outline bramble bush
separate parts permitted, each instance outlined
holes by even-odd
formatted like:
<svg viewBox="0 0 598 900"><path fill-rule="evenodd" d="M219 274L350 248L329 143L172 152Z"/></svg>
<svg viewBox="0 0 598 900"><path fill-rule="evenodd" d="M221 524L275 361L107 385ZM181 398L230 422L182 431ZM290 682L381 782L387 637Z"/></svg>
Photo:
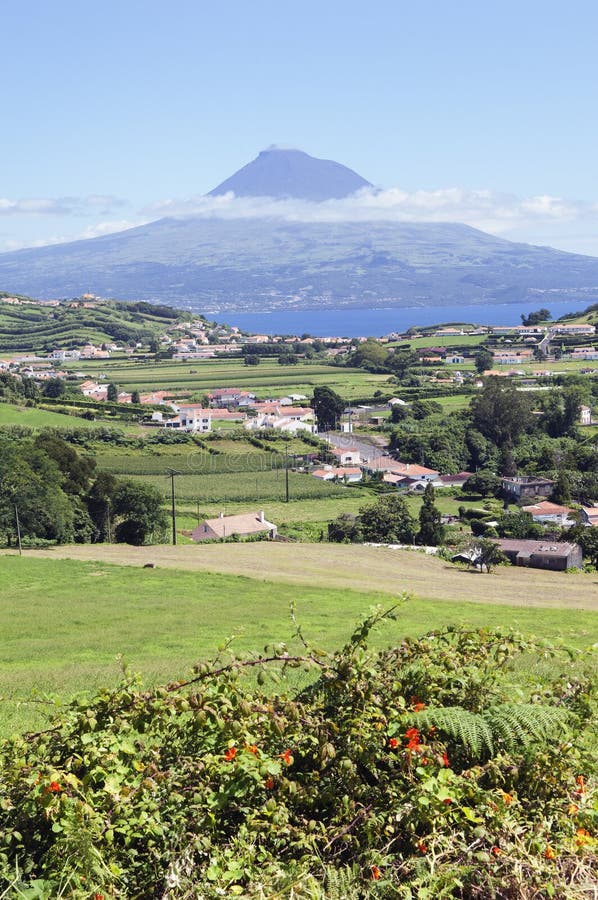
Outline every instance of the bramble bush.
<svg viewBox="0 0 598 900"><path fill-rule="evenodd" d="M127 674L117 689L100 691L92 700L75 700L58 712L46 730L7 740L0 749L0 896L26 898L206 898L237 896L252 898L467 898L587 898L595 896L597 874L596 695L593 661L584 654L567 655L506 632L448 628L376 653L368 648L369 631L395 615L394 611L373 611L341 650L330 654L310 645L297 626L292 649L280 643L257 655L237 656L225 645L214 660L196 665L191 679L148 690ZM528 671L547 656L563 676L526 692L512 670L525 659ZM291 690L301 679L306 688Z"/></svg>

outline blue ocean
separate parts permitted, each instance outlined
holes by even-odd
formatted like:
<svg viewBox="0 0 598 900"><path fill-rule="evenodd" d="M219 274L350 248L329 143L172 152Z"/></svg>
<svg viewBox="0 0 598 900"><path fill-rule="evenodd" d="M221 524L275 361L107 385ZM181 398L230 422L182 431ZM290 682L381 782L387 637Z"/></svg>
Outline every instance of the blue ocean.
<svg viewBox="0 0 598 900"><path fill-rule="evenodd" d="M208 318L213 318L253 333L293 335L309 334L315 337L334 336L350 337L365 336L380 336L393 332L402 332L411 327L451 323L473 323L481 325L501 325L520 324L520 316L540 307L549 308L554 319L569 313L581 313L591 302L561 301L552 302L543 298L534 304L488 304L429 307L365 309L356 308L342 309L281 310L259 313L232 313L208 314Z"/></svg>

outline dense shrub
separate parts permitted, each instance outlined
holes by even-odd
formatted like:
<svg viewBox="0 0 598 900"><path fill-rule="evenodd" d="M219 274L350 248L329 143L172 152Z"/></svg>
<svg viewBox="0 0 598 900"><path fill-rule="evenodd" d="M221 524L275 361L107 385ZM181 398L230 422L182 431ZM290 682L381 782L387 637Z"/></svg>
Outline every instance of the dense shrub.
<svg viewBox="0 0 598 900"><path fill-rule="evenodd" d="M4 743L0 754L0 887L9 896L91 898L214 898L224 896L310 898L492 898L589 897L597 876L595 774L595 686L579 659L559 661L564 678L549 689L514 692L509 667L523 652L533 661L549 652L505 633L447 629L375 654L366 648L370 626L389 615L377 613L359 627L343 650L331 655L311 647L297 630L298 653L278 644L253 657L222 656L197 668L192 679L145 691L134 679L63 709L51 728ZM261 688L272 667L283 673L301 666L312 672L312 683L297 694L272 685ZM245 674L257 671L257 684Z"/></svg>

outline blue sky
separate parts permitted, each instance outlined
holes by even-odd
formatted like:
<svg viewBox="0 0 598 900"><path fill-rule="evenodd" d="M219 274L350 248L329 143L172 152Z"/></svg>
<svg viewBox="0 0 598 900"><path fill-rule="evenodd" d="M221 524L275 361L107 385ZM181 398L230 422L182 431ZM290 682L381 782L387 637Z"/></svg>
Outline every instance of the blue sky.
<svg viewBox="0 0 598 900"><path fill-rule="evenodd" d="M189 204L273 143L293 145L318 156L342 161L379 186L396 191L383 195L394 216L460 219L511 238L598 254L597 106L598 94L598 6L588 1L521 0L487 4L465 0L341 2L330 0L292 4L262 0L193 0L105 0L100 4L53 0L7 0L1 13L2 69L0 160L0 249L93 235L145 221L165 211L189 210Z"/></svg>

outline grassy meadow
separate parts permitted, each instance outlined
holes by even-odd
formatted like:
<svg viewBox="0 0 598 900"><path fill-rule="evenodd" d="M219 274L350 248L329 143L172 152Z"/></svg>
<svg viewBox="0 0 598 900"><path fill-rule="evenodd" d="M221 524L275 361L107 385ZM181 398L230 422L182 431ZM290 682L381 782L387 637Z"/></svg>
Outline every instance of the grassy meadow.
<svg viewBox="0 0 598 900"><path fill-rule="evenodd" d="M0 427L20 425L35 429L50 427L73 430L105 427L116 428L129 435L137 435L145 431L141 425L126 423L114 418L98 419L91 421L78 416L35 407L27 407L9 403L0 403Z"/></svg>
<svg viewBox="0 0 598 900"><path fill-rule="evenodd" d="M185 677L196 660L213 657L222 641L235 634L236 649L259 650L270 640L291 640L293 629L288 611L293 601L305 635L318 646L338 647L374 603L392 604L401 592L419 584L419 594L400 608L397 620L375 635L376 645L391 645L405 635L414 635L452 623L476 627L510 626L555 642L562 639L582 649L598 636L598 600L593 609L572 606L576 592L586 596L583 576L560 576L529 571L523 572L528 603L521 590L509 601L515 582L506 568L496 576L472 576L419 554L384 554L371 548L327 547L327 556L315 558L301 546L260 544L170 548L166 547L82 546L28 553L22 558L10 553L0 554L0 631L4 637L0 668L0 734L43 726L46 695L63 698L119 681L122 661L149 683ZM559 581L553 608L528 605L533 593L541 605L547 577ZM268 560L268 552L283 549L283 559ZM490 589L487 601L482 603L475 591ZM150 558L158 561L155 569L140 568ZM462 584L467 602L459 598ZM246 564L253 553L255 565ZM230 571L216 571L226 565Z"/></svg>
<svg viewBox="0 0 598 900"><path fill-rule="evenodd" d="M252 391L260 397L281 396L287 393L301 393L310 397L317 386L329 386L347 399L371 396L377 389L389 393L388 375L372 374L359 369L350 369L301 361L295 365L279 365L275 359L263 359L258 366L245 366L242 360L233 358L156 362L144 357L113 357L108 360L79 360L64 365L74 371L83 371L88 378L95 378L102 374L125 390L151 391L159 389L190 393L199 396L218 387L235 387Z"/></svg>

